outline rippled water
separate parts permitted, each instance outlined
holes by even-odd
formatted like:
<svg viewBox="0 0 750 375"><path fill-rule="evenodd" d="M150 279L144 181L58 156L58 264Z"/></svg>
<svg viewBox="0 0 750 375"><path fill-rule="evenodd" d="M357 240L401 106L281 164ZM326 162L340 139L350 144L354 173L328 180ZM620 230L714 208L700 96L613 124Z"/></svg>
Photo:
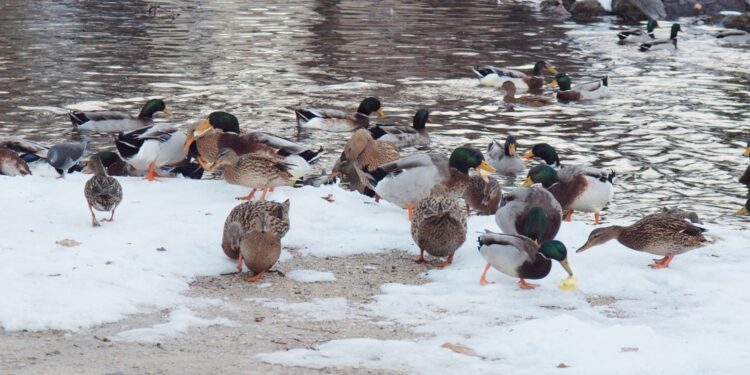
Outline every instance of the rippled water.
<svg viewBox="0 0 750 375"><path fill-rule="evenodd" d="M0 134L19 134L38 141L55 142L79 137L64 114L71 109L123 108L135 114L147 97L162 97L175 114L174 121L184 124L217 109L236 113L245 128L270 131L311 145L322 144L328 151L327 165L344 143L347 135L297 131L292 108L301 106L334 107L354 111L361 98L372 95L382 99L388 122L409 123L416 108L432 109L433 150L447 151L467 142L484 148L491 138L503 139L510 132L520 140L522 150L538 142L549 142L558 148L564 163L584 163L613 168L619 173L616 196L603 218L634 216L668 204L693 208L706 218L739 225L743 219L726 217L744 202L745 188L735 181L749 162L740 156L750 128L750 63L747 46L725 46L710 37L711 28L684 21L679 50L644 54L616 44L615 30L624 26L609 22L590 24L563 23L539 13L533 3L498 4L493 1L218 1L204 2L38 1L4 0L0 20ZM478 87L468 67L488 63L527 69L538 59L547 59L581 83L609 73L611 98L591 103L554 105L543 109L506 111L496 90ZM112 148L111 135L94 135L94 148ZM153 3L161 6L154 17L146 11ZM656 31L668 35L668 26Z"/></svg>

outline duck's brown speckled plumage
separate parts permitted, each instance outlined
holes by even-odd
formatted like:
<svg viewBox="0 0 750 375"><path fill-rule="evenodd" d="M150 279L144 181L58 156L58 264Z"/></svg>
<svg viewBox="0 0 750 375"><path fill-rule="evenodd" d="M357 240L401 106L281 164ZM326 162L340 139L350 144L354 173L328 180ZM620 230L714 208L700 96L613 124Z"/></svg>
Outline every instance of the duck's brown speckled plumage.
<svg viewBox="0 0 750 375"><path fill-rule="evenodd" d="M365 182L366 176L362 173L371 171L385 164L400 159L400 154L399 150L393 143L378 141L373 139L369 131L365 129L360 129L354 132L344 149L341 156L334 166L332 171L332 175L345 175L349 186L363 194L367 187Z"/></svg>
<svg viewBox="0 0 750 375"><path fill-rule="evenodd" d="M270 201L255 201L242 203L234 207L227 217L225 221L221 246L225 254L232 259L237 259L241 250L232 246L232 240L229 228L232 223L236 222L240 224L243 232L247 232L256 226L256 223L261 215L265 215L268 219L268 226L275 237L281 238L289 231L289 209L290 203L287 199L285 202L281 203Z"/></svg>
<svg viewBox="0 0 750 375"><path fill-rule="evenodd" d="M242 255L245 266L256 275L269 270L279 259L281 252L281 236L278 235L280 227L288 226L288 221L284 221L262 212L258 219L254 221L254 225L244 234L240 244L240 251Z"/></svg>
<svg viewBox="0 0 750 375"><path fill-rule="evenodd" d="M220 151L224 148L232 149L238 155L242 155L252 153L260 154L264 156L276 158L280 160L284 158L277 155L274 149L266 145L254 141L250 134L241 135L229 132L224 132L219 129L213 129L195 139L198 152L205 161L210 163L215 161Z"/></svg>
<svg viewBox="0 0 750 375"><path fill-rule="evenodd" d="M459 197L437 188L427 197L418 201L415 206L411 227L412 237L420 249L436 257L446 257L451 255L465 242L467 229L467 214Z"/></svg>
<svg viewBox="0 0 750 375"><path fill-rule="evenodd" d="M498 181L494 178L490 177L486 183L479 175L474 175L470 177L470 182L463 195L463 197L470 209L474 210L481 215L495 215L502 195L502 189Z"/></svg>
<svg viewBox="0 0 750 375"><path fill-rule="evenodd" d="M84 194L88 203L90 211L92 207L98 211L111 211L112 215L108 221L112 221L115 210L122 200L123 197L122 188L119 182L113 177L108 176L104 167L98 156L93 156L88 163L94 174L86 183L84 189ZM99 225L92 210L92 225L97 226Z"/></svg>
<svg viewBox="0 0 750 375"><path fill-rule="evenodd" d="M31 172L26 162L22 159L14 152L6 148L0 147L0 175L16 176L19 175L31 175Z"/></svg>
<svg viewBox="0 0 750 375"><path fill-rule="evenodd" d="M291 185L293 178L289 169L289 165L274 158L255 154L237 155L232 149L223 149L219 154L215 164L224 168L224 179L229 183L244 186L255 189Z"/></svg>

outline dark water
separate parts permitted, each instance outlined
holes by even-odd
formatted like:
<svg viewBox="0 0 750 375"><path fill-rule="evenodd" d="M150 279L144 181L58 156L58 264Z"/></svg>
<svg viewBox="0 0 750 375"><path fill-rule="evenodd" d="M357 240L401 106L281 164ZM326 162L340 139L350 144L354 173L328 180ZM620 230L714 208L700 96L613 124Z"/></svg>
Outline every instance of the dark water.
<svg viewBox="0 0 750 375"><path fill-rule="evenodd" d="M691 207L706 218L741 225L743 219L726 217L744 202L744 187L735 182L749 162L740 156L750 129L750 63L748 46L723 46L710 37L711 28L685 21L679 51L643 54L615 43L615 29L623 26L608 22L593 24L562 23L539 13L534 3L497 3L493 1L214 1L206 2L38 1L4 0L0 18L0 134L15 134L50 143L81 137L70 125L65 114L70 109L123 108L135 114L147 97L164 97L178 124L185 124L218 109L236 113L246 129L266 130L311 145L324 145L331 160L345 142L346 134L297 131L292 108L302 106L354 109L364 96L381 97L389 122L409 123L418 107L432 109L433 150L447 151L467 142L484 148L491 138L503 139L510 132L520 140L522 151L539 141L556 145L565 163L586 163L615 169L620 176L615 197L604 218L639 215L664 205ZM552 106L544 109L506 111L496 90L478 87L468 67L488 63L527 69L538 59L547 59L581 83L609 73L611 98L591 103ZM94 148L112 148L110 135L94 135ZM148 13L149 5L161 5L155 16ZM656 32L668 34L668 26Z"/></svg>

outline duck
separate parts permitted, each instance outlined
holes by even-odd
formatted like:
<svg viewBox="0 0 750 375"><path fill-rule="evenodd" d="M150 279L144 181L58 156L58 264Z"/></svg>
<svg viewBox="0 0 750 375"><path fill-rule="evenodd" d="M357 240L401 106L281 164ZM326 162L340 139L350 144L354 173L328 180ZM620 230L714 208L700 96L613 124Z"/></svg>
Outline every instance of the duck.
<svg viewBox="0 0 750 375"><path fill-rule="evenodd" d="M620 43L632 43L639 42L637 43L647 42L655 39L654 30L659 27L658 22L653 19L649 19L646 25L646 30L639 28L628 29L621 31L617 34Z"/></svg>
<svg viewBox="0 0 750 375"><path fill-rule="evenodd" d="M117 111L73 111L68 113L72 124L79 130L102 132L126 132L146 127L153 124L153 115L158 112L163 112L170 117L172 114L162 99L151 99L146 102L137 116L133 116L125 112Z"/></svg>
<svg viewBox="0 0 750 375"><path fill-rule="evenodd" d="M549 86L553 88L559 88L556 94L558 101L568 102L573 101L593 100L603 98L609 95L608 86L608 75L596 81L584 83L577 85L573 88L571 88L571 79L566 73L561 73L556 75L555 79Z"/></svg>
<svg viewBox="0 0 750 375"><path fill-rule="evenodd" d="M501 146L498 142L493 140L489 145L485 154L485 158L489 163L495 169L497 173L505 175L513 176L523 171L525 167L523 160L517 153L517 142L514 136L508 135L503 146Z"/></svg>
<svg viewBox="0 0 750 375"><path fill-rule="evenodd" d="M230 148L223 148L219 153L215 162L211 164L207 170L212 170L217 167L223 167L224 172L223 175L225 181L231 184L244 186L252 189L248 195L235 198L239 200L252 200L257 189L262 189L262 194L259 200L264 200L269 189L279 186L291 186L297 179L291 174L289 165L272 157L256 154L250 154L238 155L235 151Z"/></svg>
<svg viewBox="0 0 750 375"><path fill-rule="evenodd" d="M550 145L546 143L535 144L531 149L527 151L522 155L522 159L526 160L530 160L536 157L538 157L545 161L546 164L555 169L560 169L561 167L559 156L554 148Z"/></svg>
<svg viewBox="0 0 750 375"><path fill-rule="evenodd" d="M742 176L739 178L739 182L742 184L746 185L748 189L748 194L750 194L750 164L746 169ZM750 141L749 141L746 148L742 155L742 156L746 157L750 157Z"/></svg>
<svg viewBox="0 0 750 375"><path fill-rule="evenodd" d="M487 182L479 175L473 173L470 177L469 183L462 197L470 210L474 210L478 215L494 215L498 208L502 194L502 188L499 182L494 178L487 175Z"/></svg>
<svg viewBox="0 0 750 375"><path fill-rule="evenodd" d="M429 119L429 110L425 109L419 109L415 114L413 118L413 123L411 127L402 125L388 125L378 124L368 129L373 138L377 140L389 142L400 148L411 146L425 146L430 144L430 138L426 128L426 123L430 122Z"/></svg>
<svg viewBox="0 0 750 375"><path fill-rule="evenodd" d="M525 188L518 188L502 197L499 208L495 216L496 223L503 233L522 235L538 242L548 241L554 239L559 231L563 215L562 207L551 193L538 185ZM535 229L539 233L534 233Z"/></svg>
<svg viewBox="0 0 750 375"><path fill-rule="evenodd" d="M225 220L221 248L230 259L236 259L237 272L241 273L243 269L243 264L254 273L255 279L249 278L245 281L257 282L263 274L277 262L280 251L280 239L284 237L290 228L289 219L290 202L287 198L284 202L261 201L245 202L234 207Z"/></svg>
<svg viewBox="0 0 750 375"><path fill-rule="evenodd" d="M687 221L665 213L655 213L643 217L638 221L628 226L621 226L617 225L594 229L590 234L585 244L575 252L579 253L614 239L621 244L633 250L645 252L664 257L648 265L653 269L660 269L667 268L675 256L711 243L703 234L706 230Z"/></svg>
<svg viewBox="0 0 750 375"><path fill-rule="evenodd" d="M16 152L4 147L0 147L0 175L13 176L20 176L31 175L32 173L26 161L19 156Z"/></svg>
<svg viewBox="0 0 750 375"><path fill-rule="evenodd" d="M120 157L116 152L110 151L102 151L95 154L95 155L104 168L108 176L117 176L121 177L130 176L143 176ZM83 168L83 173L94 174L93 166L87 165Z"/></svg>
<svg viewBox="0 0 750 375"><path fill-rule="evenodd" d="M111 211L111 217L101 219L101 221L112 222L114 219L115 211L121 202L123 197L122 187L115 177L108 176L104 166L99 156L95 155L90 158L86 166L90 168L94 174L86 183L84 187L84 193L92 218L92 227L99 227L100 223L97 221L94 209L98 211Z"/></svg>
<svg viewBox="0 0 750 375"><path fill-rule="evenodd" d="M526 95L518 97L515 96L516 90L515 84L511 81L507 81L502 84L501 89L505 92L505 96L503 98L503 102L507 105L521 105L531 107L540 107L553 104L554 102L552 99L544 96L532 95Z"/></svg>
<svg viewBox="0 0 750 375"><path fill-rule="evenodd" d="M646 52L651 50L669 48L667 47L673 46L674 49L677 49L677 35L681 28L680 24L676 23L672 25L669 39L656 39L640 44L639 51Z"/></svg>
<svg viewBox="0 0 750 375"><path fill-rule="evenodd" d="M64 178L67 171L82 159L86 151L87 146L89 142L89 138L83 138L79 143L64 143L53 145L47 152L47 162L58 172L59 176L58 178Z"/></svg>
<svg viewBox="0 0 750 375"><path fill-rule="evenodd" d="M291 165L292 174L297 178L301 178L310 172L313 164L317 161L322 153L323 149L315 151L285 138L262 132L252 132L240 135L239 121L236 116L224 111L215 111L197 123L195 127L189 131L183 148L187 151L192 149L191 145L195 144L196 152L195 159L205 169L215 160L218 153L222 148L230 148L240 155L251 153L256 153L276 158Z"/></svg>
<svg viewBox="0 0 750 375"><path fill-rule="evenodd" d="M556 170L546 165L537 165L529 171L523 186L527 187L540 182L544 188L548 189L560 204L565 213L564 220L570 222L573 211L594 212L594 224L598 226L600 219L600 212L609 202L612 198L614 193L613 182L615 175L614 170L608 174L600 169L592 168L571 166Z"/></svg>
<svg viewBox="0 0 750 375"><path fill-rule="evenodd" d="M160 177L154 169L179 163L186 159L187 151L182 150L186 139L186 134L170 124L156 124L124 133L119 133L115 139L115 145L121 157L136 170L140 172L147 171L144 180L153 181Z"/></svg>
<svg viewBox="0 0 750 375"><path fill-rule="evenodd" d="M491 267L509 276L519 278L519 286L523 289L533 289L539 285L527 283L526 279L542 279L550 273L552 265L552 260L558 261L572 279L573 273L568 262L566 246L562 242L555 240L549 240L538 244L525 236L513 234L504 234L487 231L478 238L478 250L487 263L480 279L480 285L484 286L489 283L486 278L486 274Z"/></svg>
<svg viewBox="0 0 750 375"><path fill-rule="evenodd" d="M349 114L340 110L330 109L296 109L295 113L298 126L302 128L318 129L335 132L347 132L361 128L365 128L369 127L369 117L371 113L376 112L380 117L384 116L381 106L380 100L374 97L366 97L360 104L355 114Z"/></svg>
<svg viewBox="0 0 750 375"><path fill-rule="evenodd" d="M447 257L445 261L432 263L434 267L441 268L451 264L456 250L466 241L467 225L467 212L463 207L460 196L456 196L442 185L438 185L431 191L430 195L418 201L414 208L414 215L411 224L411 235L420 250L420 255L415 261L419 263L425 263L424 252L436 257Z"/></svg>
<svg viewBox="0 0 750 375"><path fill-rule="evenodd" d="M477 75L480 85L500 88L505 81L512 81L517 88L525 90L539 90L543 88L544 84L544 72L546 71L552 74L557 74L557 69L546 61L536 61L531 76L516 70L498 68L493 66L477 67L472 68L473 72Z"/></svg>
<svg viewBox="0 0 750 375"><path fill-rule="evenodd" d="M733 42L737 43L739 42L743 42L747 43L750 39L750 33L741 30L731 29L723 30L718 32L715 36L718 40Z"/></svg>
<svg viewBox="0 0 750 375"><path fill-rule="evenodd" d="M373 139L371 133L366 129L359 129L353 133L346 145L339 159L333 167L329 180L341 175L346 176L351 187L362 193L372 190L367 189L365 171L371 171L385 164L400 159L400 154L399 149L395 144L388 142Z"/></svg>
<svg viewBox="0 0 750 375"><path fill-rule="evenodd" d="M368 187L372 190L381 198L407 210L409 219L411 220L413 211L413 203L428 196L433 188L439 184L444 184L458 195L462 195L469 183L469 170L474 169L487 181L487 174L496 171L485 160L480 151L470 147L459 147L452 152L449 158L439 153L426 153L411 155L383 165L370 172L366 171Z"/></svg>

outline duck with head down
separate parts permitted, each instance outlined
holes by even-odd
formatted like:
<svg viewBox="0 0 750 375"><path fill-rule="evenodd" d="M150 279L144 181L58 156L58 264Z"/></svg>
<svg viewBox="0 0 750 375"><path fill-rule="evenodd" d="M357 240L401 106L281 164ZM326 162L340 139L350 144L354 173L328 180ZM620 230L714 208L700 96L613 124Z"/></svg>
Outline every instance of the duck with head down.
<svg viewBox="0 0 750 375"><path fill-rule="evenodd" d="M352 188L362 193L371 192L366 185L367 178L363 172L374 170L382 165L399 159L400 155L399 149L393 143L373 139L371 133L366 129L359 129L353 133L346 145L339 159L333 167L329 180L341 175L346 177L348 182Z"/></svg>
<svg viewBox="0 0 750 375"><path fill-rule="evenodd" d="M417 201L414 210L414 215L411 224L411 236L420 249L420 255L416 261L420 263L425 262L424 252L436 257L448 257L445 261L431 264L436 267L441 268L451 264L456 250L465 242L467 229L467 214L459 197L449 191L442 185L437 185L427 197Z"/></svg>
<svg viewBox="0 0 750 375"><path fill-rule="evenodd" d="M296 109L295 112L298 126L302 128L310 128L336 132L345 132L369 127L369 116L374 112L380 116L384 116L381 106L381 102L377 98L371 97L366 97L360 104L355 114L349 114L340 110L330 109Z"/></svg>

